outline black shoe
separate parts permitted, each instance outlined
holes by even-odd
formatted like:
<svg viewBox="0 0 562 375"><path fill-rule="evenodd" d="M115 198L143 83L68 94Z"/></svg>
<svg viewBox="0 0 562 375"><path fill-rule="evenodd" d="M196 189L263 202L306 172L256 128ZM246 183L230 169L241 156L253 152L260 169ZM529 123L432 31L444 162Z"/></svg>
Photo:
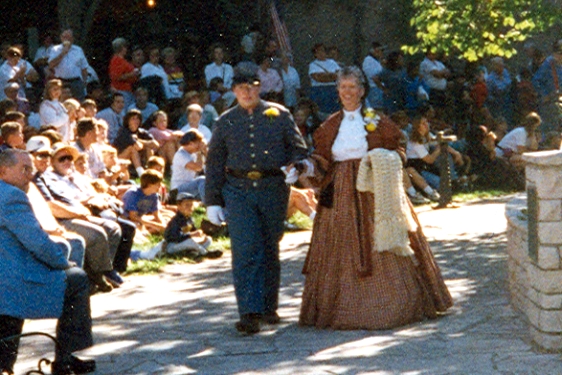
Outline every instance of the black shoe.
<svg viewBox="0 0 562 375"><path fill-rule="evenodd" d="M82 360L72 355L71 354L68 358L62 361L54 361L51 366L52 375L74 375L85 374L93 372L96 368L96 364L94 360Z"/></svg>
<svg viewBox="0 0 562 375"><path fill-rule="evenodd" d="M207 251L207 253L205 255L206 258L212 259L216 259L222 257L223 253L221 250L210 250L212 251Z"/></svg>
<svg viewBox="0 0 562 375"><path fill-rule="evenodd" d="M97 287L97 291L102 293L106 293L112 291L113 287L109 284L101 273L95 273L89 275L90 280L92 284L93 284Z"/></svg>
<svg viewBox="0 0 562 375"><path fill-rule="evenodd" d="M114 288L118 288L125 282L116 270L111 270L113 271L108 271L104 273L104 277L107 282L108 283Z"/></svg>
<svg viewBox="0 0 562 375"><path fill-rule="evenodd" d="M259 324L260 316L259 314L245 314L241 316L240 321L235 324L237 330L245 335L252 335L260 332L260 328Z"/></svg>
<svg viewBox="0 0 562 375"><path fill-rule="evenodd" d="M273 313L266 313L261 316L261 319L264 323L272 325L279 324L281 320L279 316L276 312L271 312Z"/></svg>

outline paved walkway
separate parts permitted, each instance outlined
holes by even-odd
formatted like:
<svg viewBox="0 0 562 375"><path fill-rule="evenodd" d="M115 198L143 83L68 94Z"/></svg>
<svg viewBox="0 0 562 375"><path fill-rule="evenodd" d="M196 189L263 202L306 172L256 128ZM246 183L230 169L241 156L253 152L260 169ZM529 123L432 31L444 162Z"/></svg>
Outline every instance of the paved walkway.
<svg viewBox="0 0 562 375"><path fill-rule="evenodd" d="M459 208L434 211L426 207L419 209L419 216L456 304L445 317L387 331L333 331L299 327L297 323L303 280L300 270L306 253L310 232L293 233L285 236L282 245L282 262L283 266L280 313L284 324L267 327L257 336L240 338L233 326L237 319L228 256L218 260L207 260L201 264L168 266L163 273L152 276L128 276L123 287L109 294L95 295L92 300L96 346L82 353L98 361L98 374L219 374L319 374L562 374L560 355L539 353L529 342L525 323L509 306L506 277L504 200L464 204ZM16 369L18 374L33 366L38 356L52 353L51 344L42 339L22 339L22 350ZM54 320L26 322L25 330L53 331Z"/></svg>

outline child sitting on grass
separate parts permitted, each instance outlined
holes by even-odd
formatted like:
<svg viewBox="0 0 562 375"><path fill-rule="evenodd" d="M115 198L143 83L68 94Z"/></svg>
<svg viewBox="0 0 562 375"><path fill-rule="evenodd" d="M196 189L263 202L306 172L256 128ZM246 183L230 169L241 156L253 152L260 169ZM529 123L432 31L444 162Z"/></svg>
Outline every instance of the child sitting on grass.
<svg viewBox="0 0 562 375"><path fill-rule="evenodd" d="M146 165L146 169L158 171L164 175L166 166L165 159L161 157L157 156L151 156L148 160ZM168 192L167 188L165 184L161 184L161 187L159 193L160 202L163 203L167 202L168 198Z"/></svg>
<svg viewBox="0 0 562 375"><path fill-rule="evenodd" d="M219 250L207 250L212 242L211 238L205 235L202 231L195 228L193 221L191 217L196 204L198 203L193 195L188 193L180 193L177 197L177 213L169 222L164 233L164 238L166 242L165 253L172 254L186 251L196 259L204 257L214 259L222 256L223 252Z"/></svg>
<svg viewBox="0 0 562 375"><path fill-rule="evenodd" d="M158 194L163 178L162 174L153 170L146 170L140 177L140 187L134 187L130 189L123 195L124 211L126 218L137 224L138 228L151 234L159 234L163 233L166 227L166 220L161 216L160 209L160 204Z"/></svg>

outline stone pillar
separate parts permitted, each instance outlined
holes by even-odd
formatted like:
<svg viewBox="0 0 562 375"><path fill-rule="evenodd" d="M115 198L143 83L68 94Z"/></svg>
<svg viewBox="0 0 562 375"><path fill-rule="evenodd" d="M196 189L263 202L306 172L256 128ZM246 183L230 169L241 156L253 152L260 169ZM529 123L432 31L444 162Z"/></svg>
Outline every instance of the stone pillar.
<svg viewBox="0 0 562 375"><path fill-rule="evenodd" d="M522 267L526 269L526 277L521 278L528 285L519 285L519 291L526 291L522 305L518 307L524 311L529 321L531 337L541 347L548 350L562 350L562 265L561 261L562 243L562 151L553 151L537 152L525 154L523 158L526 162L527 191L528 195L527 220L527 263Z"/></svg>

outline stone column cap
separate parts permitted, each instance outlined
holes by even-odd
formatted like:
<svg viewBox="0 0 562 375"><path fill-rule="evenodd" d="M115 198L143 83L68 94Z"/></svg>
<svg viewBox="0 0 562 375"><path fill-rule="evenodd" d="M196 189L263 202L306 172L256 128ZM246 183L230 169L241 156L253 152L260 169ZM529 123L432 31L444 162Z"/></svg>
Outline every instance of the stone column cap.
<svg viewBox="0 0 562 375"><path fill-rule="evenodd" d="M548 151L543 151L524 153L521 158L526 162L530 164L540 165L545 166L562 166L562 150L546 150Z"/></svg>

